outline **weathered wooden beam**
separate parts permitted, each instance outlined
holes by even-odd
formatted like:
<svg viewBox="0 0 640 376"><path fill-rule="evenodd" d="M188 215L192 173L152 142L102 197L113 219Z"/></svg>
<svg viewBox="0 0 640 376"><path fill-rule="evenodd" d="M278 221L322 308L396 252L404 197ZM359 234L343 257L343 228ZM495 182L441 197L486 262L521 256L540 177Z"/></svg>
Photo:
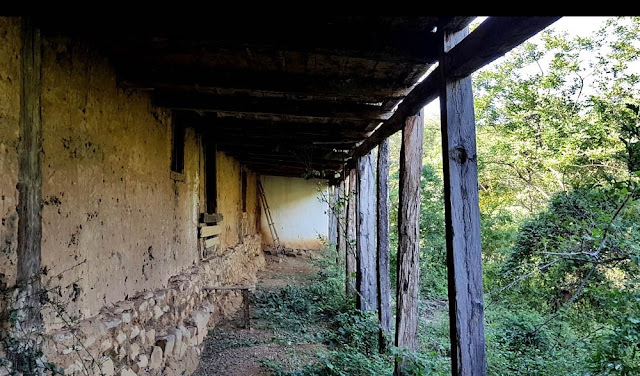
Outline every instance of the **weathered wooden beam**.
<svg viewBox="0 0 640 376"><path fill-rule="evenodd" d="M328 237L330 250L335 250L337 255L337 218L334 210L337 202L337 196L338 190L336 186L330 184L328 187L328 208L327 212L328 216Z"/></svg>
<svg viewBox="0 0 640 376"><path fill-rule="evenodd" d="M276 98L257 98L242 96L235 97L196 92L167 91L163 90L154 93L154 103L159 106L177 110L188 110L208 112L230 112L260 114L272 114L301 116L317 118L332 118L364 120L386 120L391 114L383 110L378 106L362 103L341 103L326 101L299 101Z"/></svg>
<svg viewBox="0 0 640 376"><path fill-rule="evenodd" d="M561 17L491 17L481 24L470 34L462 40L443 57L444 61L450 69L446 75L451 78L459 78L468 76L477 70L505 54L554 22Z"/></svg>
<svg viewBox="0 0 640 376"><path fill-rule="evenodd" d="M206 249L207 249L211 248L220 244L220 240L219 237L215 237L211 238L205 239L204 244Z"/></svg>
<svg viewBox="0 0 640 376"><path fill-rule="evenodd" d="M357 187L356 204L357 212L356 217L357 221L356 230L357 277L356 281L358 294L357 299L357 308L367 311L375 311L377 307L377 258L376 233L375 180L374 171L375 167L375 152L373 151L359 159L357 171Z"/></svg>
<svg viewBox="0 0 640 376"><path fill-rule="evenodd" d="M407 118L405 126L403 130L400 161L399 199L398 212L398 250L397 275L396 346L414 351L418 349L418 340L417 331L418 327L419 255L420 190L423 143L423 111L419 115ZM396 362L396 374L403 375L404 361Z"/></svg>
<svg viewBox="0 0 640 376"><path fill-rule="evenodd" d="M485 353L483 291L480 222L475 125L471 77L455 78L449 75L450 60L444 59L442 63L441 108L443 168L444 176L445 216L451 349L452 375L486 375L486 358ZM469 31L463 30L458 33L444 33L443 54L457 44Z"/></svg>
<svg viewBox="0 0 640 376"><path fill-rule="evenodd" d="M310 135L291 133L287 134L279 133L270 133L266 132L262 133L256 132L237 133L239 132L229 133L220 132L216 137L216 143L221 144L236 142L244 140L250 142L254 142L262 140L269 143L274 144L286 143L304 145L334 145L341 148L349 148L360 142L365 138L357 139L342 137L338 134Z"/></svg>
<svg viewBox="0 0 640 376"><path fill-rule="evenodd" d="M311 175L307 169L301 168L292 168L284 167L266 166L247 164L247 166L253 171L261 175L284 176L288 177L307 178L311 178L326 179L332 176L336 171L330 170L319 170L320 175Z"/></svg>
<svg viewBox="0 0 640 376"><path fill-rule="evenodd" d="M199 236L202 237L209 237L213 236L218 235L220 234L222 230L222 226L213 225L215 226L210 226L200 227L200 232Z"/></svg>
<svg viewBox="0 0 640 376"><path fill-rule="evenodd" d="M177 68L173 66L171 68L161 67L150 69L147 65L139 67L130 67L130 62L117 70L120 78L119 86L127 88L158 89L205 89L210 90L221 89L242 92L252 95L280 93L284 93L300 96L327 96L348 99L352 101L375 102L403 97L410 91L410 87L399 87L394 80L375 78L293 74L282 72L255 72L239 70L219 69L195 69L191 67Z"/></svg>
<svg viewBox="0 0 640 376"><path fill-rule="evenodd" d="M385 353L391 343L392 330L391 325L392 316L391 307L390 261L389 248L389 194L388 189L389 167L389 140L387 139L378 145L377 175L376 173L377 185L377 276L378 299L377 306L380 325L379 346L380 353Z"/></svg>
<svg viewBox="0 0 640 376"><path fill-rule="evenodd" d="M255 152L248 148L232 148L226 147L221 150L230 156L241 156L254 157L260 159L267 159L271 158L289 160L301 161L303 157L300 155L292 155L291 153L283 152L285 153L267 152L259 150ZM345 158L341 156L332 154L328 155L324 153L312 153L309 155L305 155L305 158L321 163L328 162L340 162Z"/></svg>
<svg viewBox="0 0 640 376"><path fill-rule="evenodd" d="M20 57L21 66L18 159L18 197L17 214L18 218L17 241L17 268L16 275L19 295L16 300L20 310L18 315L20 322L16 323L16 327L29 329L17 338L25 348L35 351L40 345L40 339L30 333L41 333L43 327L40 298L41 294L41 277L42 199L42 134L41 101L42 86L41 81L41 54L42 49L40 31L34 26L30 17L23 17L21 31L22 47ZM23 367L34 366L30 363L25 365L14 362L17 371L28 373ZM24 353L14 355L24 357Z"/></svg>
<svg viewBox="0 0 640 376"><path fill-rule="evenodd" d="M366 138L370 133L363 129L367 126L363 124L301 123L294 123L283 121L267 121L225 118L220 118L210 113L199 114L191 111L175 111L174 120L179 126L196 128L216 135L219 133L240 133L244 132L253 133L282 134L289 135L293 134L312 137L313 136L326 136L333 135L341 138L350 140L355 139L362 140Z"/></svg>
<svg viewBox="0 0 640 376"><path fill-rule="evenodd" d="M488 64L520 44L555 21L559 17L493 17L486 20L464 40L445 55L449 71L448 75L452 77L458 77L470 74ZM403 128L405 119L417 113L440 94L441 78L441 67L439 66L409 93L393 115L387 120L364 142L356 150L353 156L358 157L366 154L380 142Z"/></svg>
<svg viewBox="0 0 640 376"><path fill-rule="evenodd" d="M121 30L113 30L112 34L106 36L109 41L109 46L113 52L136 58L157 56L158 54L173 55L180 54L197 55L210 55L222 50L236 55L251 50L273 54L318 54L365 60L414 65L432 63L438 59L434 51L437 47L434 33L430 30L403 31L391 30L376 30L355 28L351 25L339 25L323 22L314 26L310 23L298 25L289 18L278 25L274 22L270 22L258 31L256 26L240 28L235 25L220 29L220 25L206 21L208 28L199 28L195 25L188 24L178 31L165 25L140 30L139 25L119 24ZM85 32L98 32L94 25L84 27ZM174 18L166 23L177 23ZM120 33L127 29L131 31L125 34Z"/></svg>
<svg viewBox="0 0 640 376"><path fill-rule="evenodd" d="M357 265L356 252L356 169L349 170L348 198L347 209L347 229L345 269L346 285L346 295L349 297L355 297L356 293L356 269Z"/></svg>
<svg viewBox="0 0 640 376"><path fill-rule="evenodd" d="M301 161L290 161L274 159L263 159L247 158L239 155L234 157L244 164L250 164L254 166L272 166L287 167L305 169L325 170L328 169L336 170L342 167L342 164L334 162L332 163L305 162Z"/></svg>
<svg viewBox="0 0 640 376"><path fill-rule="evenodd" d="M291 142L285 143L261 143L257 140L254 139L243 142L239 139L227 140L215 140L213 139L209 142L214 145L218 145L220 150L224 150L238 148L251 148L257 151L261 150L264 151L276 151L286 153L304 153L304 150L314 149L313 151L323 150L330 151L336 148L335 145L328 145L324 144L315 145L308 143L291 144Z"/></svg>
<svg viewBox="0 0 640 376"><path fill-rule="evenodd" d="M218 213L202 213L201 215L200 222L205 223L214 223L221 222L223 219L223 215Z"/></svg>
<svg viewBox="0 0 640 376"><path fill-rule="evenodd" d="M346 192L345 187L347 179L342 179L339 184L338 190L336 210L337 222L337 247L338 257L341 263L345 262L346 253L347 229L346 218L345 195Z"/></svg>

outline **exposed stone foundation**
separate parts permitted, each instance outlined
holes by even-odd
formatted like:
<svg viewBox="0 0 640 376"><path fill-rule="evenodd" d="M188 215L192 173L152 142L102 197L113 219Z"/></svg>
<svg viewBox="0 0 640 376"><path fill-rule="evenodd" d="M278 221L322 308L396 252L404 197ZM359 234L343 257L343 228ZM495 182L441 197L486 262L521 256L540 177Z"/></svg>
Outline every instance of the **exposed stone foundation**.
<svg viewBox="0 0 640 376"><path fill-rule="evenodd" d="M208 331L208 327L217 324L220 319L235 312L241 305L242 297L240 291L207 291L205 287L255 283L255 274L265 263L259 235L245 237L243 243L227 249L218 251L208 259L192 267L184 273L170 278L168 288L144 293L109 307L104 307L98 315L50 334L47 346L47 360L65 369L65 374L148 375L176 375L192 373L197 366L203 340Z"/></svg>

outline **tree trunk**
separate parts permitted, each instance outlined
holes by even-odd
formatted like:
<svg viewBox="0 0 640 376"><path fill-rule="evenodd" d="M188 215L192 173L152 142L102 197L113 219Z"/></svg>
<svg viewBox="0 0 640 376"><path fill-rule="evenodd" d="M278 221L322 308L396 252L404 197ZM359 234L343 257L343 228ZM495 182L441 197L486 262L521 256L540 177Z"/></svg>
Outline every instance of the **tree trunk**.
<svg viewBox="0 0 640 376"><path fill-rule="evenodd" d="M359 159L357 175L357 225L356 229L357 271L357 307L362 310L374 312L377 308L377 254L375 225L376 221L376 204L374 168L375 164L375 153L373 149L371 152Z"/></svg>
<svg viewBox="0 0 640 376"><path fill-rule="evenodd" d="M452 371L452 375L486 375L485 345L483 319L482 270L476 146L475 125L471 77L467 76L462 78L447 78L447 59L440 59L443 75L441 92L442 150L443 156L448 282ZM445 34L443 55L468 33L467 29L458 32Z"/></svg>
<svg viewBox="0 0 640 376"><path fill-rule="evenodd" d="M355 296L356 290L356 282L355 278L356 272L356 249L355 245L356 229L356 195L355 191L356 183L356 173L355 169L351 169L349 175L348 199L347 216L347 228L346 251L345 263L346 275L346 290L347 296Z"/></svg>
<svg viewBox="0 0 640 376"><path fill-rule="evenodd" d="M385 139L378 147L377 176L377 253L378 265L377 269L378 291L378 313L380 325L379 346L380 353L384 353L389 346L391 339L391 296L389 254L389 215L388 211L389 203L388 185L389 167L389 140Z"/></svg>
<svg viewBox="0 0 640 376"><path fill-rule="evenodd" d="M397 303L396 332L396 346L414 351L418 349L417 331L418 327L419 259L419 225L420 203L420 182L422 163L423 139L423 111L417 115L407 119L403 130L400 160L399 201L398 216L398 230ZM396 372L400 376L403 372L404 361L396 362Z"/></svg>

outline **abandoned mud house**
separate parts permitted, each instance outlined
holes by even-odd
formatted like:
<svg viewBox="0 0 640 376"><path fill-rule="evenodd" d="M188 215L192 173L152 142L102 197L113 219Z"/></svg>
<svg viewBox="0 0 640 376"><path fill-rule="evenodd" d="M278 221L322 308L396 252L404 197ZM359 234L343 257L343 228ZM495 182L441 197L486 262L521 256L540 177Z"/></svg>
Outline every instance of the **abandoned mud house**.
<svg viewBox="0 0 640 376"><path fill-rule="evenodd" d="M65 373L146 374L193 372L207 327L239 307L241 296L233 291L215 291L212 287L249 284L263 265L262 246L274 241L262 211L259 190L264 189L283 243L296 247L318 247L317 234L327 234L346 259L347 269L357 271L356 285L361 309L375 309L378 294L388 301L389 290L379 292L376 271L384 261L384 236L385 184L385 138L400 130L404 131L401 170L399 275L397 345L414 349L410 333L415 327L417 288L417 214L422 125L419 111L425 104L439 96L442 104L453 362L454 374L484 374L484 352L482 291L473 110L469 75L553 22L555 18L490 18L467 37L466 27L473 17L339 17L309 18L220 16L214 19L173 17L117 19L1 17L0 24L0 278L4 311L18 313L3 323L3 345L0 355L19 369L29 348L42 348L45 360L63 368ZM326 184L332 201L349 195L348 218L323 215L327 207L317 200L317 183ZM348 252L340 227L357 240L356 252ZM374 149L380 144L378 181L374 181ZM6 362L0 365L0 375L9 370Z"/></svg>

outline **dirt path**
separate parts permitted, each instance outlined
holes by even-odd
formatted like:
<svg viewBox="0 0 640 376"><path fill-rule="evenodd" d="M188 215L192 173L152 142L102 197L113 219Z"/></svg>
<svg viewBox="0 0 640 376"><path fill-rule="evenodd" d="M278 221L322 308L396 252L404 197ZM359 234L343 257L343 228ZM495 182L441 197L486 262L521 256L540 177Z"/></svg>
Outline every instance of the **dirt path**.
<svg viewBox="0 0 640 376"><path fill-rule="evenodd" d="M294 361L298 364L305 361L305 357L312 358L312 354L317 350L315 344L306 345L302 344L292 345L284 340L265 325L264 319L252 309L251 314L251 329L242 329L241 312L219 324L216 328L211 330L205 341L205 345L198 368L195 372L195 376L214 375L237 376L270 375L270 373L262 366L263 362L277 362L285 365L289 362ZM305 284L315 271L310 259L316 254L303 251L290 251L285 254L266 255L267 268L258 274L257 291L279 289L292 284Z"/></svg>

